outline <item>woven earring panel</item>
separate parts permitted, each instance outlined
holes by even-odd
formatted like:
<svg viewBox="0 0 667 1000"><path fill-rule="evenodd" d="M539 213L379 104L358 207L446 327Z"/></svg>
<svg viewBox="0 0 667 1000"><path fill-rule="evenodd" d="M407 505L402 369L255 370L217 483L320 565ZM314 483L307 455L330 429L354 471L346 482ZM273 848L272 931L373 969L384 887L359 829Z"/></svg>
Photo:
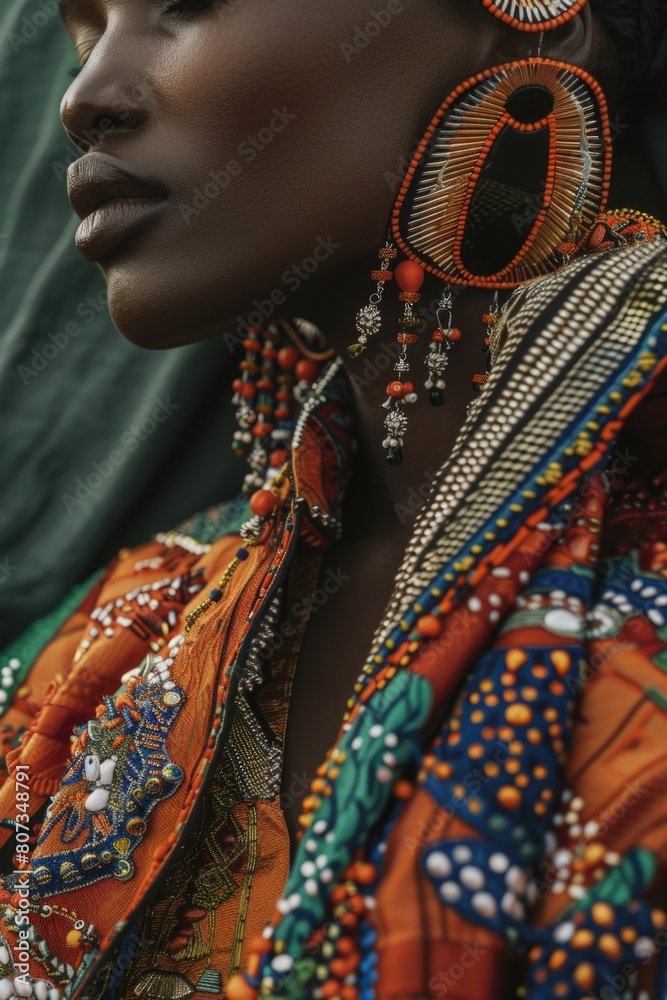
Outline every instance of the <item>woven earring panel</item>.
<svg viewBox="0 0 667 1000"><path fill-rule="evenodd" d="M542 31L557 27L565 23L573 17L584 7L587 0L483 0L484 6L494 15L513 27L520 30L535 31Z"/></svg>
<svg viewBox="0 0 667 1000"><path fill-rule="evenodd" d="M392 214L392 228L397 246L441 279L455 284L507 289L559 268L561 259L554 249L594 223L606 204L611 166L611 139L605 98L597 83L582 70L553 60L531 59L490 69L463 84L442 104L418 146L400 190Z"/></svg>

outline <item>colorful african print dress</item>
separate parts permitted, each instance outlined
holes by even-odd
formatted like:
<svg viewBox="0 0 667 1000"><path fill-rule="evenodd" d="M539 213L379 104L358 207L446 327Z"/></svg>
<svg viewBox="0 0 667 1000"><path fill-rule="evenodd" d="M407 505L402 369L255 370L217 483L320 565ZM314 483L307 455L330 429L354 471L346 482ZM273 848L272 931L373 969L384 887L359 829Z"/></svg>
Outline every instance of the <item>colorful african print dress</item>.
<svg viewBox="0 0 667 1000"><path fill-rule="evenodd" d="M0 791L1 843L0 1000L33 996L39 1000L241 1000L245 997L345 1000L659 998L667 996L665 887L667 831L667 242L660 238L586 256L514 293L502 314L498 360L415 526L394 591L332 747L303 801L302 836L292 865L280 800L282 749L291 681L307 616L323 553L340 532L340 484L345 481L355 432L352 402L339 359L327 362L297 420L289 471L275 487L279 502L249 546L245 501L224 505L119 557L68 607L19 642L1 664L5 781Z"/></svg>

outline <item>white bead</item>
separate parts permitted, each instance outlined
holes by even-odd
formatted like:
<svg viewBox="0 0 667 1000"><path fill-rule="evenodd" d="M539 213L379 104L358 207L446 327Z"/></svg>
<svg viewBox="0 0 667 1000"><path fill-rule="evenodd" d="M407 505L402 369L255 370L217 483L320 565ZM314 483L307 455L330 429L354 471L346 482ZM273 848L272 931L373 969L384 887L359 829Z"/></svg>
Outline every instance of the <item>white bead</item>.
<svg viewBox="0 0 667 1000"><path fill-rule="evenodd" d="M463 885L470 890L478 890L483 888L485 884L485 880L482 870L474 866L469 865L462 868L459 875L460 880Z"/></svg>
<svg viewBox="0 0 667 1000"><path fill-rule="evenodd" d="M634 951L638 958L645 960L650 958L656 951L656 946L651 938L645 936L637 938L634 944Z"/></svg>
<svg viewBox="0 0 667 1000"><path fill-rule="evenodd" d="M489 867L494 873L503 874L507 869L509 865L509 860L506 855L499 852L496 852L489 857Z"/></svg>
<svg viewBox="0 0 667 1000"><path fill-rule="evenodd" d="M450 860L444 852L436 851L429 855L425 863L425 867L429 874L435 877L440 878L448 876L451 872L452 868Z"/></svg>
<svg viewBox="0 0 667 1000"><path fill-rule="evenodd" d="M453 852L453 857L460 865L470 861L472 858L472 853L468 847L464 845L460 845L455 848Z"/></svg>
<svg viewBox="0 0 667 1000"><path fill-rule="evenodd" d="M567 869L568 871L572 860L572 856L570 852L563 848L561 848L554 853L553 860L554 865L560 870Z"/></svg>
<svg viewBox="0 0 667 1000"><path fill-rule="evenodd" d="M516 866L512 866L507 872L505 879L506 884L509 889L516 893L521 893L525 891L527 880L525 873L521 869Z"/></svg>
<svg viewBox="0 0 667 1000"><path fill-rule="evenodd" d="M110 789L96 788L87 797L84 804L86 811L95 812L103 810L107 806L110 793Z"/></svg>
<svg viewBox="0 0 667 1000"><path fill-rule="evenodd" d="M487 892L478 892L473 895L471 899L471 906L475 909L483 916L490 919L496 915L497 909L497 905L493 896Z"/></svg>
<svg viewBox="0 0 667 1000"><path fill-rule="evenodd" d="M293 963L292 958L286 954L281 954L274 957L271 963L272 968L279 972L287 972L291 970Z"/></svg>
<svg viewBox="0 0 667 1000"><path fill-rule="evenodd" d="M13 670L19 669L21 665L21 661L17 658L10 658L8 666Z"/></svg>
<svg viewBox="0 0 667 1000"><path fill-rule="evenodd" d="M450 881L451 882L446 882L441 885L439 890L441 898L446 902L455 903L461 898L461 889L457 883Z"/></svg>

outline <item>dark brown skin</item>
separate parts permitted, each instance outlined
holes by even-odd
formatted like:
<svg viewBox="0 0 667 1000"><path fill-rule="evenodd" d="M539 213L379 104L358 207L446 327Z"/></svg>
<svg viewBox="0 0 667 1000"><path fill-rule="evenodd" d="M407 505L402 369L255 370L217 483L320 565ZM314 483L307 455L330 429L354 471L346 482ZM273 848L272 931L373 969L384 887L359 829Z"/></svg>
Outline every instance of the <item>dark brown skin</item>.
<svg viewBox="0 0 667 1000"><path fill-rule="evenodd" d="M276 288L285 294L279 312L315 321L342 352L354 333L354 315L372 289L367 274L384 239L399 176L432 115L455 86L485 67L537 53L538 36L514 32L490 16L476 0L393 0L371 6L364 0L189 0L177 12L172 0L68 0L63 15L84 68L63 99L62 118L68 132L114 164L162 187L168 196L157 212L136 232L99 261L108 283L111 316L124 337L146 348L166 348L237 330L239 317L245 317ZM394 505L408 506L409 489L419 490L449 453L471 396L471 375L483 369L481 313L489 307L489 293L467 291L457 299L455 321L465 334L452 353L446 407L434 410L422 400L412 409L403 467L387 468L381 449L385 372L360 395L362 461L346 502L346 540L329 551L324 564L349 578L313 618L304 639L290 710L284 784L288 789L293 775L313 774L336 734L345 705L385 605L414 520ZM591 68L601 40L587 8L573 22L546 37L542 53ZM283 281L284 272L311 255L320 237L338 245L295 293ZM232 159L242 167L202 210L187 212L213 171L225 170ZM395 12L365 47L354 50L355 31L366 26L373 11ZM277 111L288 121L260 151L247 138L255 135L261 147ZM291 834L295 833L301 798L285 810ZM425 305L439 297L438 283L427 281L422 292ZM350 362L350 373L359 373L361 363ZM421 382L421 356L415 380Z"/></svg>

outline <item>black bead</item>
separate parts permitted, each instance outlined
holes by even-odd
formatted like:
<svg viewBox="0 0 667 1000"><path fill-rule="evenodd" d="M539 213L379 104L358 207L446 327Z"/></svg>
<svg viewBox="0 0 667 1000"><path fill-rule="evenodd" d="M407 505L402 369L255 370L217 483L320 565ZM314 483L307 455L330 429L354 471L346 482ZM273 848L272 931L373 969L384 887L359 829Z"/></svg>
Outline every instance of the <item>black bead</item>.
<svg viewBox="0 0 667 1000"><path fill-rule="evenodd" d="M434 388L428 391L428 396L430 404L435 407L440 407L444 405L444 393L442 389Z"/></svg>
<svg viewBox="0 0 667 1000"><path fill-rule="evenodd" d="M393 466L401 466L403 459L403 455L401 447L390 447L387 451L387 462Z"/></svg>

